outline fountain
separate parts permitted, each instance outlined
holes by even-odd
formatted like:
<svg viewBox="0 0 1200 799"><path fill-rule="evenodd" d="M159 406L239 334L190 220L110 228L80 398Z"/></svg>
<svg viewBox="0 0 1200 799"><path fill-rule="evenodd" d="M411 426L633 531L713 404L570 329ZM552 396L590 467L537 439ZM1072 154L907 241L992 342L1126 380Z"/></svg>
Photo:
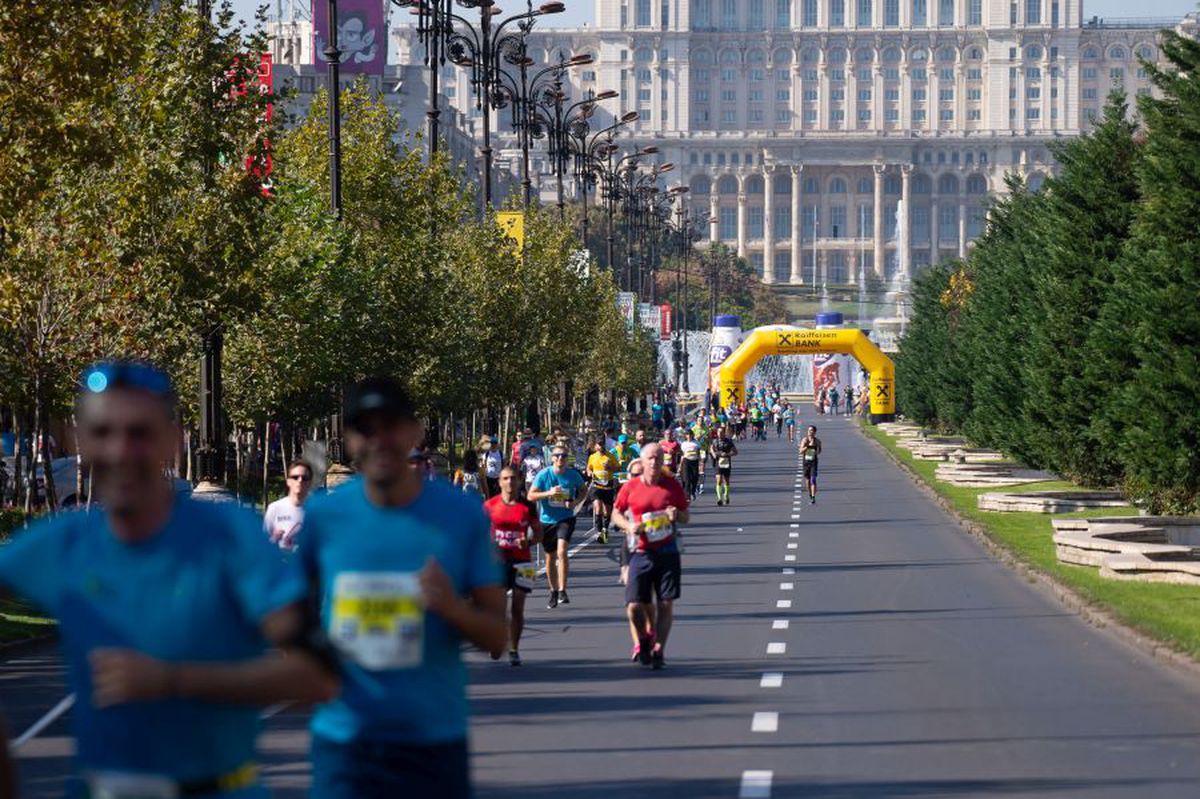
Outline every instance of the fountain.
<svg viewBox="0 0 1200 799"><path fill-rule="evenodd" d="M871 338L884 352L896 352L907 323L906 303L909 295L911 267L906 258L902 258L902 248L898 247L893 258L893 270L883 302L883 312L887 313L890 308L895 307L895 316L877 316L871 323ZM897 233L903 230L907 222L907 210L902 201L897 204L896 217Z"/></svg>
<svg viewBox="0 0 1200 799"><path fill-rule="evenodd" d="M810 394L812 389L812 355L796 356L775 356L763 358L747 377L747 385L773 382L779 385L782 392L794 394ZM703 394L708 382L708 363L711 332L706 330L688 330L688 386L693 393ZM672 341L666 341L659 344L658 357L660 374L673 376Z"/></svg>
<svg viewBox="0 0 1200 799"><path fill-rule="evenodd" d="M865 258L860 258L857 280L858 280L858 304L856 321L856 325L861 328L865 325L867 320L866 311L866 277Z"/></svg>

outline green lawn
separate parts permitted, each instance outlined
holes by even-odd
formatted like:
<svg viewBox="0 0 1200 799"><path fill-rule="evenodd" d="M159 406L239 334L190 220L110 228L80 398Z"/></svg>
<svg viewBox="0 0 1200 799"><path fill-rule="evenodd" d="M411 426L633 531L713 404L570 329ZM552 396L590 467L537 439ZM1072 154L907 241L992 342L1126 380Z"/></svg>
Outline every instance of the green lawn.
<svg viewBox="0 0 1200 799"><path fill-rule="evenodd" d="M1058 515L980 511L975 503L978 494L1000 490L1025 491L1078 488L1069 483L1058 481L1023 485L1008 489L955 487L933 479L938 462L915 460L908 451L896 446L894 439L873 426L864 425L865 433L879 442L955 507L961 515L982 525L993 540L1013 553L1018 559L1036 570L1049 575L1121 622L1146 634L1193 658L1200 658L1200 587L1121 581L1102 578L1096 568L1059 564L1052 541L1051 519L1096 516L1135 515L1134 508L1112 508Z"/></svg>

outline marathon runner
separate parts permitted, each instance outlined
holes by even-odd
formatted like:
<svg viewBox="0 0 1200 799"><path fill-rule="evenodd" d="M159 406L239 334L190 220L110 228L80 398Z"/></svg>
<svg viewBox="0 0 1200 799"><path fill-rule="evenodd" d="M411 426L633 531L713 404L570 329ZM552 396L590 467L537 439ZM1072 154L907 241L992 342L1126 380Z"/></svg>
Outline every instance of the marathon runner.
<svg viewBox="0 0 1200 799"><path fill-rule="evenodd" d="M680 444L676 436L676 432L674 428L668 428L665 433L665 440L659 443L659 447L663 458L663 465L672 475L678 475L680 468L679 460L680 452Z"/></svg>
<svg viewBox="0 0 1200 799"><path fill-rule="evenodd" d="M621 468L616 458L605 450L603 440L597 440L593 446L593 452L588 459L586 466L586 475L591 482L593 493L593 515L599 534L600 544L607 544L609 523L616 491L616 477Z"/></svg>
<svg viewBox="0 0 1200 799"><path fill-rule="evenodd" d="M304 504L308 498L313 484L314 473L310 464L302 459L294 459L288 465L286 472L288 495L271 503L264 514L263 527L270 541L286 551L295 551L304 519Z"/></svg>
<svg viewBox="0 0 1200 799"><path fill-rule="evenodd" d="M803 474L807 484L810 497L810 504L816 504L818 465L822 446L820 439L815 436L817 427L810 425L807 429L807 433L802 439L799 445L800 454L803 465Z"/></svg>
<svg viewBox="0 0 1200 799"><path fill-rule="evenodd" d="M684 434L684 441L680 444L682 485L689 498L689 501L694 501L699 492L700 478L700 473L703 456L701 445L697 442L693 429L688 429Z"/></svg>
<svg viewBox="0 0 1200 799"><path fill-rule="evenodd" d="M80 456L89 465L98 506L44 520L0 549L0 584L56 618L69 686L76 699L70 714L78 776L68 781L67 795L75 797L265 796L255 758L261 704L327 701L337 693L337 658L310 613L303 574L271 544L254 514L231 503L207 503L177 494L165 469L174 462L181 435L174 391L166 374L147 364L112 360L86 369L76 403Z"/></svg>
<svg viewBox="0 0 1200 799"><path fill-rule="evenodd" d="M717 430L712 444L710 448L711 455L716 466L716 493L718 506L730 504L731 470L733 457L737 456L738 452L735 442L729 437L727 429L722 427Z"/></svg>
<svg viewBox="0 0 1200 799"><path fill-rule="evenodd" d="M787 430L788 439L789 443L794 443L795 439L796 413L794 408L786 401L783 406L782 417Z"/></svg>
<svg viewBox="0 0 1200 799"><path fill-rule="evenodd" d="M530 545L532 540L540 540L542 531L540 522L531 504L520 500L517 491L520 476L516 470L505 466L499 476L500 493L483 504L490 519L492 535L505 565L505 585L511 596L511 605L509 627L509 661L512 666L520 666L519 644L524 625L524 612L526 596L532 591L536 570L533 564ZM492 651L493 659L498 659L500 652Z"/></svg>
<svg viewBox="0 0 1200 799"><path fill-rule="evenodd" d="M618 437L616 446L609 452L618 463L618 472L617 477L618 483L624 483L628 478L628 473L630 465L636 457L627 435L621 433Z"/></svg>
<svg viewBox="0 0 1200 799"><path fill-rule="evenodd" d="M633 658L643 665L652 665L655 670L665 667L665 650L673 620L673 602L680 597L681 568L677 526L688 522L688 500L677 480L662 472L662 456L657 444L646 444L640 459L644 473L623 486L616 499L614 520L625 532L633 551L630 557L626 593L627 614L634 643Z"/></svg>
<svg viewBox="0 0 1200 799"><path fill-rule="evenodd" d="M539 513L543 528L542 542L545 555L549 590L548 610L570 602L567 592L569 561L568 553L570 541L576 529L575 504L581 500L586 490L586 484L579 472L567 465L568 451L561 445L555 445L551 454L552 466L540 472L528 490L528 499L539 502Z"/></svg>
<svg viewBox="0 0 1200 799"><path fill-rule="evenodd" d="M402 796L467 799L471 794L467 731L466 669L461 655L464 641L490 653L502 652L508 643L504 590L489 521L480 503L444 481L423 482L406 458L425 433L405 389L389 378L369 378L350 388L345 405L345 443L361 475L311 502L300 548L301 563L322 597L322 614L332 639L341 652L345 679L342 695L318 708L312 720L312 795L324 799L392 799Z"/></svg>

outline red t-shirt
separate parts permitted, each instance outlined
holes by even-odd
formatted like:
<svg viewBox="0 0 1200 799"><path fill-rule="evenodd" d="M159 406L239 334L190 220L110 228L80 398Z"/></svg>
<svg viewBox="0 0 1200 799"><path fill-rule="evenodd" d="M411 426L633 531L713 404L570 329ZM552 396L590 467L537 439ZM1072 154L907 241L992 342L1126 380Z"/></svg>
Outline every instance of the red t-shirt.
<svg viewBox="0 0 1200 799"><path fill-rule="evenodd" d="M674 471L678 471L680 453L679 442L663 440L659 445L664 457L664 465Z"/></svg>
<svg viewBox="0 0 1200 799"><path fill-rule="evenodd" d="M639 477L631 478L621 489L614 502L614 509L619 512L631 512L634 523L645 523L648 529L639 534L636 549L640 551L656 551L674 545L674 526L665 519L665 508L674 507L680 511L686 511L689 505L687 496L678 481L672 477L664 474L653 485L648 485Z"/></svg>
<svg viewBox="0 0 1200 799"><path fill-rule="evenodd" d="M527 562L531 560L531 554L526 534L534 520L532 507L525 502L517 501L511 505L505 504L501 496L497 495L484 503L484 508L490 518L493 538L505 560L511 562Z"/></svg>

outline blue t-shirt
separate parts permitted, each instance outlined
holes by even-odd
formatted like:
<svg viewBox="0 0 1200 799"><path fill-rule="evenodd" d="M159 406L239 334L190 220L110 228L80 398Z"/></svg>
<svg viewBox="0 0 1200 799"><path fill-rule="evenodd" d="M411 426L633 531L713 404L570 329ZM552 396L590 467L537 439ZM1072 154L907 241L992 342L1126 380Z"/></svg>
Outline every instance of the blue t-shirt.
<svg viewBox="0 0 1200 799"><path fill-rule="evenodd" d="M539 473L533 484L532 488L538 491L550 491L556 486L561 486L568 497L562 501L542 499L538 501L540 519L543 523L552 524L568 520L574 516L573 506L577 493L584 485L583 477L575 469L567 468L560 474L555 473L554 468L548 468Z"/></svg>
<svg viewBox="0 0 1200 799"><path fill-rule="evenodd" d="M169 662L225 662L249 660L261 656L268 649L259 627L265 616L303 598L307 589L299 569L283 560L263 532L260 518L231 504L204 503L178 497L166 526L148 541L128 545L114 536L102 511L65 513L34 527L0 549L0 582L58 620L70 688L77 697L71 715L79 769L120 771L168 777L181 782L206 780L224 775L255 759L259 710L251 706L180 699L130 703L99 709L93 706L89 652L100 647L129 648ZM266 796L257 788L239 792L237 797Z"/></svg>
<svg viewBox="0 0 1200 799"><path fill-rule="evenodd" d="M468 496L442 480L426 482L416 500L404 507L380 507L369 502L361 479L356 478L308 504L300 557L306 572L319 581L324 626L343 653L343 690L337 699L318 708L311 723L314 735L340 744L360 739L419 744L452 742L466 739L468 722L467 675L461 655L462 637L450 624L414 603L411 583L430 558L436 559L461 596L481 587L502 585L499 561L490 534L490 524L477 498Z"/></svg>

